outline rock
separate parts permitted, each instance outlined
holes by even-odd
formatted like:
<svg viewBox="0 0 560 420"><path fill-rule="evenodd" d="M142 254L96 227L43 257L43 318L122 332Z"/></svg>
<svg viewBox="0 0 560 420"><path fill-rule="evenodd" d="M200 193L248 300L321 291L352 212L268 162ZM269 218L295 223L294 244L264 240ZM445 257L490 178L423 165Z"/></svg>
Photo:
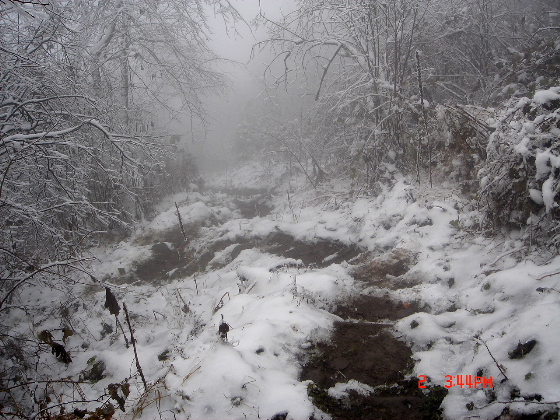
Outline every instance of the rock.
<svg viewBox="0 0 560 420"><path fill-rule="evenodd" d="M519 359L523 358L529 353L530 353L537 343L537 340L532 339L524 343L518 343L517 347L513 350L508 352L509 358L512 359Z"/></svg>

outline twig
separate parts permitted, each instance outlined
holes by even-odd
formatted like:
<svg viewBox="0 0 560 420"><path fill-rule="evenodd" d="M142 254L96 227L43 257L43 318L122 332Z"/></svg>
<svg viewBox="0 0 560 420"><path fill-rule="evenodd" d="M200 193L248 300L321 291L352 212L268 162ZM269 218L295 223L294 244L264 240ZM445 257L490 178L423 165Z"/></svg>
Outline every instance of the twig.
<svg viewBox="0 0 560 420"><path fill-rule="evenodd" d="M2 310L4 304L13 292L21 285L32 278L37 274L41 272L46 271L52 267L63 266L71 266L70 264L74 262L79 262L85 259L71 259L64 261L56 261L45 265L34 271L30 274L24 277L9 290L4 296L0 302L0 310Z"/></svg>
<svg viewBox="0 0 560 420"><path fill-rule="evenodd" d="M326 75L327 75L329 68L336 57L343 47L343 44L341 43L330 59L327 64L323 69L323 71L319 85L315 97L315 101L318 101L321 89L322 86Z"/></svg>
<svg viewBox="0 0 560 420"><path fill-rule="evenodd" d="M176 291L180 299L184 305L188 305L187 304L180 293L181 292L177 289Z"/></svg>
<svg viewBox="0 0 560 420"><path fill-rule="evenodd" d="M153 310L152 312L153 312L155 320L157 320L157 314L158 314L164 318L165 320L166 316L165 315L158 311Z"/></svg>
<svg viewBox="0 0 560 420"><path fill-rule="evenodd" d="M498 256L494 261L489 264L488 265L488 266L492 266L496 264L500 259L510 254L520 251L524 250L527 247L525 246L521 246L508 251Z"/></svg>
<svg viewBox="0 0 560 420"><path fill-rule="evenodd" d="M487 349L488 352L495 363L499 370L506 380L510 380L509 379L505 373L503 368L502 367L497 361L494 357L486 343L486 342L479 337L477 336L473 337L478 341L482 342Z"/></svg>
<svg viewBox="0 0 560 420"><path fill-rule="evenodd" d="M117 316L118 315L115 315L117 327L120 327L122 333L125 340L125 344L126 348L129 348L129 343L126 335L124 331L124 329Z"/></svg>
<svg viewBox="0 0 560 420"><path fill-rule="evenodd" d="M99 402L107 395L105 394L96 399L88 400L76 400L64 402L52 405L48 407L42 409L33 415L30 419L33 420L43 413L48 412L48 411L53 409L54 408L60 407L71 404L85 403L98 402Z"/></svg>
<svg viewBox="0 0 560 420"><path fill-rule="evenodd" d="M197 367L187 374L187 375L183 380L182 385L184 385L187 380L195 373L199 370L200 370L201 366L199 364Z"/></svg>
<svg viewBox="0 0 560 420"><path fill-rule="evenodd" d="M417 75L418 87L420 96L423 119L425 134L427 138L428 145L428 158L429 176L430 188L434 187L433 186L432 177L432 154L430 137L428 131L428 127L426 110L424 100L423 88L421 72L421 68L420 57L418 51L416 51L416 57ZM417 169L419 172L419 167Z"/></svg>
<svg viewBox="0 0 560 420"><path fill-rule="evenodd" d="M221 298L218 304L218 305L222 304L223 306L223 300L226 295L230 298L231 301L231 298L229 294L229 292L225 292Z"/></svg>
<svg viewBox="0 0 560 420"><path fill-rule="evenodd" d="M231 298L229 294L229 292L225 292L221 298L218 303L214 308L214 313L216 312L223 307L224 302L223 301L224 297L227 295L230 299L231 301ZM222 316L223 318L223 315Z"/></svg>
<svg viewBox="0 0 560 420"><path fill-rule="evenodd" d="M63 378L65 379L51 380L40 380L22 383L5 388L0 389L0 392L6 392L13 389L25 386L32 385L39 383L45 383L49 384L53 383L57 383L80 384L90 384L89 382L83 381L75 381L68 379Z"/></svg>
<svg viewBox="0 0 560 420"><path fill-rule="evenodd" d="M177 209L177 214L181 230L185 243L187 243L187 239L182 221L182 219L179 210L178 205L175 201L176 211Z"/></svg>
<svg viewBox="0 0 560 420"><path fill-rule="evenodd" d="M554 276L560 274L560 271L558 271L548 274L542 276L538 278L535 279L538 281L539 281L547 277L549 277Z"/></svg>
<svg viewBox="0 0 560 420"><path fill-rule="evenodd" d="M141 367L138 357L136 345L136 341L133 335L133 330L131 326L129 315L127 308L125 303L123 301L123 308L125 312L127 322L131 336L131 342L133 346L135 356L136 366L141 377L142 381L144 385L145 391L148 391L148 386Z"/></svg>

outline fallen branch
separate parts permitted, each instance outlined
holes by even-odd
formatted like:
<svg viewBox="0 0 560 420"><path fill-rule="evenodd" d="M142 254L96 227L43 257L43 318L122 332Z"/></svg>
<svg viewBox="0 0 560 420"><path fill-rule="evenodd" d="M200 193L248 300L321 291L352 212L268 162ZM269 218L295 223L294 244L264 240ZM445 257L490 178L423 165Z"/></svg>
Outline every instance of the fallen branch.
<svg viewBox="0 0 560 420"><path fill-rule="evenodd" d="M0 392L6 392L20 387L37 384L38 383L45 383L49 384L54 383L65 383L74 385L79 384L90 384L90 382L82 381L75 381L70 379L64 378L63 379L53 380L39 380L27 382L22 383L5 388L0 389Z"/></svg>
<svg viewBox="0 0 560 420"><path fill-rule="evenodd" d="M560 274L560 271L558 271L548 274L542 276L538 278L535 279L538 281L539 281L547 277L549 277L554 276Z"/></svg>
<svg viewBox="0 0 560 420"><path fill-rule="evenodd" d="M488 264L488 266L493 266L502 258L516 252L524 250L527 247L525 246L522 246L515 248L499 255L494 261Z"/></svg>
<svg viewBox="0 0 560 420"><path fill-rule="evenodd" d="M117 327L120 327L122 333L125 341L125 345L127 349L129 348L129 344L128 340L124 331L124 329L117 316L115 314L116 322Z"/></svg>

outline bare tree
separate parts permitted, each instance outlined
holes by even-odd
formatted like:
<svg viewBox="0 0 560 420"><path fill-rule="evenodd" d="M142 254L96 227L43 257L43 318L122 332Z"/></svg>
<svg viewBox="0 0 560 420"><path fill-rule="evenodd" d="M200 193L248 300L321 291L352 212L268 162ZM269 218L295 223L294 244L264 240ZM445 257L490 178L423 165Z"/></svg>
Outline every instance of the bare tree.
<svg viewBox="0 0 560 420"><path fill-rule="evenodd" d="M320 141L329 143L330 147L315 143L314 147L323 151L325 159L344 157L342 171L353 177L364 170L369 185L385 172L386 164L395 165L405 172L420 166L429 171L433 161L430 156L435 146L434 134L429 135L434 114L433 102L447 102L487 104L499 98L509 79L520 76L515 63L525 59L540 32L555 32L551 17L556 9L550 1L525 2L518 0L471 0L463 1L421 0L410 1L394 0L381 2L363 1L343 2L327 0L302 1L298 9L276 22L261 16L271 32L269 38L256 46L271 46L277 54L267 69L268 80L274 85L290 85L300 78L297 74L302 72L315 83L314 91L318 105L312 121L331 137Z"/></svg>
<svg viewBox="0 0 560 420"><path fill-rule="evenodd" d="M147 1L130 3L118 1L61 3L46 7L33 4L12 3L2 6L3 29L0 34L2 65L0 116L0 211L10 227L10 235L3 235L3 249L32 255L39 244L46 245L44 259L73 255L78 245L93 232L125 224L134 218L134 203L155 167L162 167L163 154L160 135L155 126L158 116L170 110L204 117L199 95L209 89L223 87L224 80L210 66L210 62L217 59L206 46L208 34L202 4L175 1L157 2ZM233 13L227 2L222 13Z"/></svg>
<svg viewBox="0 0 560 420"><path fill-rule="evenodd" d="M382 3L369 1L341 2L326 0L302 2L298 9L277 23L261 17L270 26L270 38L266 41L266 45L272 44L277 52L275 62L283 62L283 71L273 79L275 83L291 83L294 78L293 73L300 71L316 75L315 99L320 102L315 115L322 127L330 127L331 139L322 138L323 146L314 145L325 151L327 159L345 157L346 169L351 177L357 166L373 170L380 167L388 152L400 155L398 162L407 167L411 145L406 132L410 124L409 113L419 114L419 97L414 92L415 69L414 54L419 47L420 31L425 29L430 9L430 1L424 0L406 1L394 0ZM269 68L270 72L278 67L273 62Z"/></svg>

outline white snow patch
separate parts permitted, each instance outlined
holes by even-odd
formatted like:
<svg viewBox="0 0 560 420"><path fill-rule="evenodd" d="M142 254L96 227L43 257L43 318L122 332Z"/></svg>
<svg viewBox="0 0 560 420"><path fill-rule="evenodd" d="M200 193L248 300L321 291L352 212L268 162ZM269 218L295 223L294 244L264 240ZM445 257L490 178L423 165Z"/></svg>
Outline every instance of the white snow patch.
<svg viewBox="0 0 560 420"><path fill-rule="evenodd" d="M328 395L333 398L338 399L343 399L349 397L349 391L354 391L360 395L364 395L365 396L369 395L375 391L374 387L369 386L358 381L352 379L344 383L337 383L332 387L327 390Z"/></svg>
<svg viewBox="0 0 560 420"><path fill-rule="evenodd" d="M558 93L559 87L555 87L545 90L540 90L536 91L533 98L533 102L542 105L550 102L556 100L560 100L560 94Z"/></svg>
<svg viewBox="0 0 560 420"><path fill-rule="evenodd" d="M543 195L542 192L536 189L529 189L530 198L537 204L540 205L544 205Z"/></svg>

